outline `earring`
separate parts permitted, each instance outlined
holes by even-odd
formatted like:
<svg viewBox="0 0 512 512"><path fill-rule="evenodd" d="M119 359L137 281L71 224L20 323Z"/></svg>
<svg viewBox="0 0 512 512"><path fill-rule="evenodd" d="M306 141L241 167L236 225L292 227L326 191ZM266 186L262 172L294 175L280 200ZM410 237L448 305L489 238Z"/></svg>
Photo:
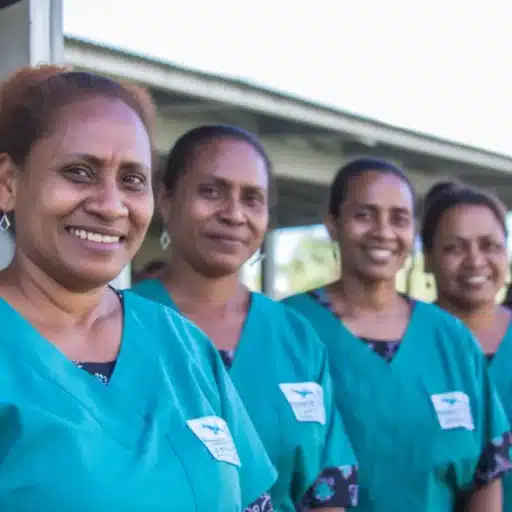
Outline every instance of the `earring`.
<svg viewBox="0 0 512 512"><path fill-rule="evenodd" d="M8 230L11 225L11 224L6 213L3 213L1 218L0 221L0 232L4 232Z"/></svg>
<svg viewBox="0 0 512 512"><path fill-rule="evenodd" d="M169 247L170 243L170 237L167 230L164 230L161 235L160 238L160 242L161 246L164 251Z"/></svg>

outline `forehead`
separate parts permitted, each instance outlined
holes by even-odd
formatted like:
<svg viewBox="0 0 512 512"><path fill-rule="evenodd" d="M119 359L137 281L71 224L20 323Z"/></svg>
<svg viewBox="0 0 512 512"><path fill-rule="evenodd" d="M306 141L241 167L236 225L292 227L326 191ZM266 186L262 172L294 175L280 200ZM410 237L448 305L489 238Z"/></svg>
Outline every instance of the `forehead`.
<svg viewBox="0 0 512 512"><path fill-rule="evenodd" d="M33 149L41 157L45 156L55 159L63 158L72 154L85 154L94 156L106 161L113 159L134 162L150 168L152 152L148 134L141 120L133 110L121 101L101 98L92 98L63 107L57 113L53 123L53 129L48 135L36 143Z"/></svg>
<svg viewBox="0 0 512 512"><path fill-rule="evenodd" d="M225 138L219 138L200 144L193 152L189 173L199 177L212 177L234 185L245 185L268 189L269 180L268 171L265 160L255 148L247 142L241 140Z"/></svg>
<svg viewBox="0 0 512 512"><path fill-rule="evenodd" d="M367 171L350 179L348 185L348 191L346 201L361 204L366 204L376 206L383 208L405 208L413 210L413 198L412 193L407 183L392 173L379 171Z"/></svg>
<svg viewBox="0 0 512 512"><path fill-rule="evenodd" d="M440 236L445 237L467 238L468 239L494 235L499 236L503 236L503 230L498 220L491 209L483 205L458 205L451 208L443 214L440 220L438 230Z"/></svg>

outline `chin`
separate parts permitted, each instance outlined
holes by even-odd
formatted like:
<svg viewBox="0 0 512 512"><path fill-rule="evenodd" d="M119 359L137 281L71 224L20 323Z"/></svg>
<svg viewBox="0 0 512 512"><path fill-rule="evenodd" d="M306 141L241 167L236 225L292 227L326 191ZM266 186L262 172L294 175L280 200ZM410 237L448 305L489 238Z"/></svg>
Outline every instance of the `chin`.
<svg viewBox="0 0 512 512"><path fill-rule="evenodd" d="M240 260L240 258L222 256L220 257L211 257L206 261L201 270L206 276L214 278L224 277L238 273L246 260Z"/></svg>
<svg viewBox="0 0 512 512"><path fill-rule="evenodd" d="M115 266L115 268L101 267L95 266L84 267L73 269L68 269L67 275L64 280L68 289L80 290L84 291L106 286L120 275L124 267Z"/></svg>
<svg viewBox="0 0 512 512"><path fill-rule="evenodd" d="M370 282L377 282L394 281L396 277L398 271L396 269L386 268L371 270L373 269L364 268L360 274L364 280Z"/></svg>

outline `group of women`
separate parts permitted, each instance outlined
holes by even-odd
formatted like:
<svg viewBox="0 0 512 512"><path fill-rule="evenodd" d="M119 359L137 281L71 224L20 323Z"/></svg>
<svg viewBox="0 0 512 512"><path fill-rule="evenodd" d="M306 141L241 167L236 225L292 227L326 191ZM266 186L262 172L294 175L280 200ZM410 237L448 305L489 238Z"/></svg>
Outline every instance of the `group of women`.
<svg viewBox="0 0 512 512"><path fill-rule="evenodd" d="M267 229L272 192L271 162L258 138L241 128L223 125L200 126L186 133L171 147L163 170L154 181L154 105L143 89L89 73L45 66L20 70L5 81L0 88L0 229L16 229L14 261L0 273L0 429L0 510L5 511L159 511L340 512L350 508L366 512L497 512L512 506L509 483L512 403L508 355L512 348L509 310L496 305L495 298L507 275L505 212L498 199L460 184L442 183L429 193L421 231L427 264L437 281L438 305L417 302L396 292L395 277L414 247L416 194L404 171L388 161L361 157L340 169L331 187L326 225L333 240L341 246L342 277L335 283L278 302L248 290L239 282L240 268L259 249ZM156 207L164 223L168 262L128 291L113 290L109 285L140 248Z"/></svg>

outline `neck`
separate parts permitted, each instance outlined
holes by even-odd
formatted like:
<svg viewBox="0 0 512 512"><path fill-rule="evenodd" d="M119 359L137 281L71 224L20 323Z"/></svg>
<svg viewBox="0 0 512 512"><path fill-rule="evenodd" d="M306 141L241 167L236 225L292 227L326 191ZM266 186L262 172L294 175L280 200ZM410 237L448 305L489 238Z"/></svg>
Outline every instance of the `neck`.
<svg viewBox="0 0 512 512"><path fill-rule="evenodd" d="M102 286L86 291L75 291L67 289L36 266L31 261L19 254L15 254L13 261L2 273L2 287L6 293L6 297L16 309L20 308L24 310L29 309L29 315L34 319L46 323L50 318L52 323L59 325L86 323L97 318L103 310L102 305L106 305L106 287Z"/></svg>
<svg viewBox="0 0 512 512"><path fill-rule="evenodd" d="M392 309L395 306L399 296L396 290L394 282L384 281L373 283L362 281L359 277L347 274L342 276L342 278L333 285L333 289L334 293L338 293L346 306L352 309L372 311L384 311Z"/></svg>
<svg viewBox="0 0 512 512"><path fill-rule="evenodd" d="M248 294L244 286L240 283L238 274L217 278L210 278L199 273L183 260L174 256L163 275L162 280L175 302L179 305L188 305L194 308L211 307L224 307L238 301L242 293L244 297Z"/></svg>
<svg viewBox="0 0 512 512"><path fill-rule="evenodd" d="M439 297L437 303L440 307L457 317L467 325L473 333L476 333L490 329L495 326L497 318L501 310L500 306L493 302L486 303L475 307L465 307L459 304L457 304L445 297Z"/></svg>

